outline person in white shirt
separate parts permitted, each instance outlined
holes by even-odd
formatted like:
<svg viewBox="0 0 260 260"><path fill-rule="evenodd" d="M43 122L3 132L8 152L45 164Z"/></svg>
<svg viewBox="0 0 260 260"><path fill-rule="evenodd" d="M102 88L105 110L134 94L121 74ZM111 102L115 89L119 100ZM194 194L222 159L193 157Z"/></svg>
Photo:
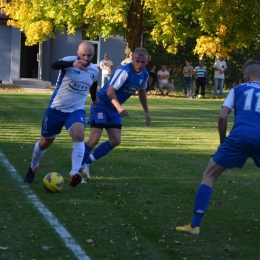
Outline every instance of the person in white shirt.
<svg viewBox="0 0 260 260"><path fill-rule="evenodd" d="M225 74L224 74L227 69L227 66L225 60L224 62L224 57L220 56L215 62L213 66L214 71L215 69L214 80L214 96L217 97L218 97L218 84L219 86L219 96L222 97L223 95L223 88L224 84Z"/></svg>
<svg viewBox="0 0 260 260"><path fill-rule="evenodd" d="M104 58L105 59L100 62L100 68L102 71L102 82L101 87L103 87L107 82L110 78L112 73L113 67L114 69L113 63L110 59L109 61L109 55L106 53L105 52Z"/></svg>
<svg viewBox="0 0 260 260"><path fill-rule="evenodd" d="M164 94L164 88L167 89L167 95L174 89L174 85L168 82L168 80L170 77L169 73L166 68L166 65L162 65L161 68L162 69L157 72L158 78L158 86L160 91L163 96Z"/></svg>

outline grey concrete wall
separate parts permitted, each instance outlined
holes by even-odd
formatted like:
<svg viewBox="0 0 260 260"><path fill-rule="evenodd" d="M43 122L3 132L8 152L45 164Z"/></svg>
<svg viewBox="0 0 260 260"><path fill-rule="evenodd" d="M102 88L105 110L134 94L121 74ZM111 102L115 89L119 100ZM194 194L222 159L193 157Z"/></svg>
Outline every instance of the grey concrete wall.
<svg viewBox="0 0 260 260"><path fill-rule="evenodd" d="M46 81L50 81L50 45L51 41L49 40L47 41L42 43L42 75L42 80Z"/></svg>
<svg viewBox="0 0 260 260"><path fill-rule="evenodd" d="M18 79L20 76L20 60L21 54L20 56L21 48L21 35L20 30L16 28L12 28L12 32L11 47L11 67L10 82L12 82L12 79Z"/></svg>
<svg viewBox="0 0 260 260"><path fill-rule="evenodd" d="M82 29L77 29L75 35L60 35L60 33L56 33L56 39L50 39L50 59L49 68L52 63L61 58L66 56L77 55L78 44L82 41ZM117 35L116 37L110 36L105 42L103 38L100 38L99 47L99 53L97 53L97 66L99 66L99 62L103 59L105 53L109 53L110 57L114 64L114 68L117 68L120 64L120 63L124 58L125 48L126 44L121 36ZM49 80L55 85L59 71L55 71L50 68L49 75ZM98 82L100 86L101 83L101 70Z"/></svg>
<svg viewBox="0 0 260 260"><path fill-rule="evenodd" d="M100 56L99 54L100 59L99 62L104 59L104 55L106 52L109 56L109 59L113 62L114 66L114 71L113 69L112 74L118 66L120 66L121 61L125 59L125 50L126 44L123 39L124 38L119 35L115 35L117 36L112 36L108 38L105 40L102 38L100 38ZM101 85L101 71L100 69L99 81L99 85Z"/></svg>
<svg viewBox="0 0 260 260"><path fill-rule="evenodd" d="M58 75L58 71L51 70L51 64L61 58L66 56L77 55L78 44L82 41L82 29L77 29L75 35L67 35L65 32L62 36L58 31L55 39L50 39L42 44L42 80L51 81L52 85L55 85ZM0 24L0 76L4 82L12 82L12 79L19 79L20 75L20 71L21 33L19 29L7 26L4 24ZM97 54L97 67L103 58L105 53L108 53L114 64L114 68L116 69L124 58L125 47L126 45L123 39L120 35L110 37L105 41L100 36L99 46L99 50ZM99 86L101 83L101 70L100 72L99 81Z"/></svg>
<svg viewBox="0 0 260 260"><path fill-rule="evenodd" d="M12 27L9 27L4 24L0 24L0 77L4 82L8 82L10 81L11 67L11 44L12 31Z"/></svg>
<svg viewBox="0 0 260 260"><path fill-rule="evenodd" d="M58 71L54 70L51 69L51 64L59 59L60 59L66 56L70 56L77 55L77 52L78 46L81 41L81 30L77 30L75 35L69 35L65 34L61 35L58 31L56 34L56 38L54 39L50 39L50 50L49 67L50 71L49 72L49 79L54 86L55 84L57 79L58 73Z"/></svg>
<svg viewBox="0 0 260 260"><path fill-rule="evenodd" d="M116 68L121 65L120 64L123 59L125 59L124 57L125 49L126 45L123 39L124 38L119 35L115 36L117 37L112 36L106 39L106 41L102 38L101 37L100 44L100 61L104 59L104 54L107 53L109 54L109 59L113 62L114 66L114 68Z"/></svg>

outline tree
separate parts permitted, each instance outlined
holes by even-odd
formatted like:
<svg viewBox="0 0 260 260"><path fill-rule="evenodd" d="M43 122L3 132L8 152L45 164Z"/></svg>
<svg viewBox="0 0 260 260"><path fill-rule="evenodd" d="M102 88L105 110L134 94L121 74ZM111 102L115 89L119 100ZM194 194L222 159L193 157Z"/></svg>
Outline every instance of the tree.
<svg viewBox="0 0 260 260"><path fill-rule="evenodd" d="M197 42L194 52L201 56L205 55L208 56L220 54L227 55L230 51L243 48L248 47L251 42L259 37L259 31L260 19L259 15L260 7L260 2L252 0L220 0L214 1L196 0L187 0L183 1L158 1L159 7L155 8L153 13L157 20L152 33L153 38L157 43L161 42L168 51L176 54L178 46L183 46L188 38L195 38ZM151 3L154 1L148 1Z"/></svg>
<svg viewBox="0 0 260 260"><path fill-rule="evenodd" d="M127 44L127 51L132 50L140 45L142 29L148 25L151 29L149 33L156 44L160 44L170 53L177 53L180 46L184 46L189 39L196 39L196 44L193 51L200 56L211 56L220 54L225 55L232 51L248 47L252 41L259 39L260 16L260 2L257 0L218 0L214 1L198 0L127 0L13 0L9 1L5 0L0 0L0 7L11 17L7 24L22 29L27 37L26 44L31 45L44 41L49 37L54 37L54 31L74 33L76 28L80 28L83 24L88 26L87 35L91 38L96 38L100 33L104 39L119 32L124 34Z"/></svg>
<svg viewBox="0 0 260 260"><path fill-rule="evenodd" d="M134 0L130 2L130 6L127 15L126 41L127 43L126 50L126 54L132 51L136 48L140 46L141 42L142 26L143 19L143 15L144 1L136 0Z"/></svg>

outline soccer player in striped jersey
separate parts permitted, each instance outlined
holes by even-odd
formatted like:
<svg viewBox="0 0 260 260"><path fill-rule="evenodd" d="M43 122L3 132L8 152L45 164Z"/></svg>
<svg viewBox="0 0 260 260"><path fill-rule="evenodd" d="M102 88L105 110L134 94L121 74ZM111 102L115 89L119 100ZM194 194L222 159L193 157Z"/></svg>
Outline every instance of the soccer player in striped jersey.
<svg viewBox="0 0 260 260"><path fill-rule="evenodd" d="M46 110L42 120L41 137L36 143L33 151L32 160L27 173L24 179L24 183L31 183L34 181L35 173L38 169L40 160L46 151L52 144L57 136L61 131L64 125L72 139L73 143L71 159L72 163L72 167L70 173L70 186L74 187L82 181L82 178L79 172L84 154L85 147L84 143L85 119L85 105L88 94L91 93L92 102L97 102L96 96L97 82L99 70L95 65L91 63L94 56L94 46L88 42L83 42L78 46L77 56L69 56L61 59L52 64L52 69L56 70L60 70L55 89L51 98L49 105Z"/></svg>

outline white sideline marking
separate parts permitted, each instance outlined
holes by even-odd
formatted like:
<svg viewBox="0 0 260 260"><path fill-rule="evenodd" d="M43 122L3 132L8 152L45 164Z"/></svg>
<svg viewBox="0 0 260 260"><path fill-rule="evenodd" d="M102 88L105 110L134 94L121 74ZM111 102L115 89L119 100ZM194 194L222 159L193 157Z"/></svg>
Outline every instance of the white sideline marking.
<svg viewBox="0 0 260 260"><path fill-rule="evenodd" d="M0 161L3 163L7 170L12 176L20 185L21 188L25 194L28 198L44 217L60 236L63 241L64 241L66 246L70 249L79 260L90 260L90 259L83 250L72 237L66 229L60 224L58 220L44 205L39 199L31 190L27 184L24 184L23 180L17 172L15 168L10 164L8 160L0 150Z"/></svg>

